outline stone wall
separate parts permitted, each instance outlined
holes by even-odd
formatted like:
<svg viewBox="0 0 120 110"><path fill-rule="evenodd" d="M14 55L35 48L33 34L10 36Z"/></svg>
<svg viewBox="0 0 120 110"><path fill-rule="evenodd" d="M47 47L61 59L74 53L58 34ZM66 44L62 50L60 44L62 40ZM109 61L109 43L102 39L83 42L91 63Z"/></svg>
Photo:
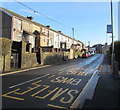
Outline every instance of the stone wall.
<svg viewBox="0 0 120 110"><path fill-rule="evenodd" d="M1 61L0 66L0 71L10 71L11 69L11 53L12 41L10 39L4 38L0 38L0 63Z"/></svg>
<svg viewBox="0 0 120 110"><path fill-rule="evenodd" d="M70 52L64 52L64 61L68 61L69 58L70 60Z"/></svg>
<svg viewBox="0 0 120 110"><path fill-rule="evenodd" d="M62 62L64 60L64 56L63 52L58 53L48 52L43 52L42 55L42 62L43 60L42 64L52 64Z"/></svg>
<svg viewBox="0 0 120 110"><path fill-rule="evenodd" d="M21 68L25 68L32 67L36 66L38 64L37 61L36 53L32 53L26 52L26 43L24 42L22 42L22 46L21 55Z"/></svg>

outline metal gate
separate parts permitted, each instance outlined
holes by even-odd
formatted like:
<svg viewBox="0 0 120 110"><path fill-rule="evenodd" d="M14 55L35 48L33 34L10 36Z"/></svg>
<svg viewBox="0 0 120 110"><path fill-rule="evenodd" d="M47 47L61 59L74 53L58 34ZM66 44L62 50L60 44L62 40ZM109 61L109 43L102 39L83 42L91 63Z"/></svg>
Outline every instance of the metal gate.
<svg viewBox="0 0 120 110"><path fill-rule="evenodd" d="M19 66L19 54L17 53L12 53L11 58L11 68L18 68Z"/></svg>

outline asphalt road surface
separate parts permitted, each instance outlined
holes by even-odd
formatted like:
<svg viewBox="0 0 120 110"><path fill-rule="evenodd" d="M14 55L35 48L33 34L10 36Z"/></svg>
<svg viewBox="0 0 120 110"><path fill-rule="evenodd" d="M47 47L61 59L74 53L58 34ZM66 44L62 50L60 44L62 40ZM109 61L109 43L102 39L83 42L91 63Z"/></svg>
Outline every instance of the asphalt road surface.
<svg viewBox="0 0 120 110"><path fill-rule="evenodd" d="M70 107L74 102L81 92L92 76L96 71L100 65L103 59L103 55L97 54L88 58L79 58L72 61L65 62L60 64L52 65L46 65L40 68L35 69L27 71L22 71L17 73L0 76L2 77L2 108L34 108L32 109L39 108L59 108L63 109L70 108Z"/></svg>

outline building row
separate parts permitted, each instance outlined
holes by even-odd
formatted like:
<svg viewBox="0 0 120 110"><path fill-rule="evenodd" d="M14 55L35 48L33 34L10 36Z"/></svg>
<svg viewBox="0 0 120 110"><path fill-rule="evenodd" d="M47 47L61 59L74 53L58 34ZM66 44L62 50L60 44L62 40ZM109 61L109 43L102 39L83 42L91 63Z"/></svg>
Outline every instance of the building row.
<svg viewBox="0 0 120 110"><path fill-rule="evenodd" d="M27 62L22 60L27 59L26 55L23 55L23 53L26 54L30 54L30 52L33 56L32 57L34 60L35 58L37 63L41 64L41 53L46 52L50 52L57 53L61 52L66 51L70 52L70 49L74 49L74 51L79 51L86 48L85 44L68 36L64 34L60 31L53 30L49 25L47 26L45 26L34 21L33 22L33 17L24 17L18 14L6 9L2 8L0 8L1 18L2 23L2 27L0 30L2 32L0 36L1 38L5 38L10 40L12 41L11 46L11 50L10 59L14 59L13 63L14 62L16 63L15 59L16 60L17 60L18 65L17 67L26 67L28 66L24 66L23 62ZM15 58L17 57L17 59ZM11 60L10 61L11 63Z"/></svg>

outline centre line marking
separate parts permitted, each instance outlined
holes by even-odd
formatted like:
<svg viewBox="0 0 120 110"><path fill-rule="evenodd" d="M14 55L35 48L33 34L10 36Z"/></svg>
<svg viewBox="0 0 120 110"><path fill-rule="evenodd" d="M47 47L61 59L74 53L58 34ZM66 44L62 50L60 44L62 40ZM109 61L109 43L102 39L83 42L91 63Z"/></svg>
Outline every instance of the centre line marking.
<svg viewBox="0 0 120 110"><path fill-rule="evenodd" d="M25 84L35 80L40 79L49 75L50 74L45 74L47 75L41 76L39 77L34 79L23 82L19 84L17 84L13 86L12 86L8 88L12 88Z"/></svg>

